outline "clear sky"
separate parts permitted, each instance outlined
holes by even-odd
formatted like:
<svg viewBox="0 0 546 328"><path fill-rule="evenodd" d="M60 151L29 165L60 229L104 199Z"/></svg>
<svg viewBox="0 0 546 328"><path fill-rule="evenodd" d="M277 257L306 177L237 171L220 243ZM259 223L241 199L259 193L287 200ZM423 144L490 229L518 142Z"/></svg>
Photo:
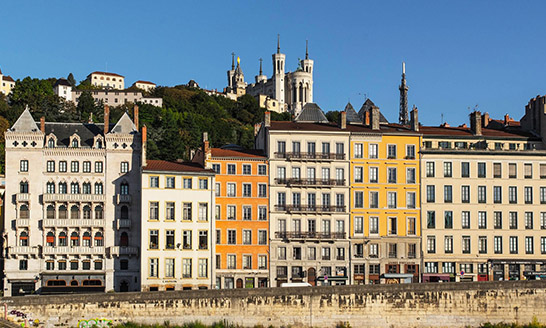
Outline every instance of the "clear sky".
<svg viewBox="0 0 546 328"><path fill-rule="evenodd" d="M264 58L264 74L271 76L271 54L275 52L277 34L281 34L281 51L287 55L287 70L297 69L297 60L305 56L305 39L309 40L309 56L315 60L314 99L324 111L343 109L349 99L358 111L366 95L375 102L390 121L397 121L401 64L405 60L409 94L408 106L418 105L421 123L438 126L443 119L454 126L468 121L469 108L477 108L499 118L508 113L516 119L520 118L529 99L537 95L546 93L546 42L544 38L546 30L546 1L267 1L263 0L235 1L60 1L3 1L1 8L0 69L16 79L28 76L41 78L66 77L71 71L79 82L94 70L106 70L124 75L127 86L140 79L170 86L196 80L202 87L222 89L226 84L226 71L230 68L232 51L240 57L246 81L251 83L258 71L258 58Z"/></svg>

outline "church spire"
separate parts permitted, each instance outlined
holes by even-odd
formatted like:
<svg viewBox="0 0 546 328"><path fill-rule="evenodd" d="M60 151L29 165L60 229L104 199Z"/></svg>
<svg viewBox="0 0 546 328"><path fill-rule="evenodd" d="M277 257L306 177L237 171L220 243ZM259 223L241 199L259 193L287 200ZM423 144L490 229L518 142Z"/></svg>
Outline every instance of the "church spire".
<svg viewBox="0 0 546 328"><path fill-rule="evenodd" d="M263 75L262 68L262 63L263 59L261 58L259 58L259 63L260 61L259 68L259 74L260 76Z"/></svg>
<svg viewBox="0 0 546 328"><path fill-rule="evenodd" d="M234 59L235 53L233 52L231 53L232 57L232 70L236 69L235 68Z"/></svg>
<svg viewBox="0 0 546 328"><path fill-rule="evenodd" d="M280 54L280 34L278 34L277 37L277 54Z"/></svg>
<svg viewBox="0 0 546 328"><path fill-rule="evenodd" d="M306 40L306 51L305 58L306 60L309 59L308 50L308 40Z"/></svg>
<svg viewBox="0 0 546 328"><path fill-rule="evenodd" d="M402 65L402 74L401 85L399 86L400 96L399 120L399 123L404 125L408 124L409 120L408 113L408 107L407 96L409 88L406 84L405 69L405 62L403 62Z"/></svg>

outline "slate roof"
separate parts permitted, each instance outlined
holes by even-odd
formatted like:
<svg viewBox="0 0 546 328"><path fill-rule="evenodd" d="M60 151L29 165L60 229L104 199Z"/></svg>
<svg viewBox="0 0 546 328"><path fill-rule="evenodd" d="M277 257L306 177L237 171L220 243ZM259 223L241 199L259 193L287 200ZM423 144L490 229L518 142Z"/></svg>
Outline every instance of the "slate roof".
<svg viewBox="0 0 546 328"><path fill-rule="evenodd" d="M346 113L346 117L347 123L360 123L363 121L362 120L358 115L356 111L350 102L348 102L344 110Z"/></svg>
<svg viewBox="0 0 546 328"><path fill-rule="evenodd" d="M308 103L304 105L303 109L295 119L296 122L306 122L323 123L327 123L329 122L324 113L319 106L315 103Z"/></svg>
<svg viewBox="0 0 546 328"><path fill-rule="evenodd" d="M104 72L98 71L96 71L91 73L87 76L89 76L93 74L97 74L113 76L120 77L124 78L124 76L114 73Z"/></svg>
<svg viewBox="0 0 546 328"><path fill-rule="evenodd" d="M210 173L214 173L214 171L210 169L205 169L201 164L193 162L174 162L162 160L147 160L146 165L143 169L143 171L153 171L176 172L195 172Z"/></svg>
<svg viewBox="0 0 546 328"><path fill-rule="evenodd" d="M49 122L45 122L45 129L46 137L51 133L55 135L57 139L57 143L56 146L63 146L68 147L70 143L70 137L75 134L79 135L81 142L81 146L93 147L94 137L98 135L102 135L104 131L103 129L103 125L92 123L71 123Z"/></svg>
<svg viewBox="0 0 546 328"><path fill-rule="evenodd" d="M211 148L211 154L213 158L220 158L224 157L229 158L266 158L262 151L258 150L250 149L231 149L215 148Z"/></svg>
<svg viewBox="0 0 546 328"><path fill-rule="evenodd" d="M532 138L537 138L532 133L518 129L513 129L506 131L486 128L482 128L482 136L475 136L472 132L470 128L466 127L453 127L421 126L419 132L426 136L441 136L460 137L471 138L476 137L480 138L487 137L510 138L525 138L523 139Z"/></svg>
<svg viewBox="0 0 546 328"><path fill-rule="evenodd" d="M110 131L112 132L110 133L119 133L128 134L137 131L137 129L134 124L133 122L128 115L126 111Z"/></svg>
<svg viewBox="0 0 546 328"><path fill-rule="evenodd" d="M29 111L28 107L27 107L11 128L10 131L18 133L39 132L40 130Z"/></svg>
<svg viewBox="0 0 546 328"><path fill-rule="evenodd" d="M373 107L378 107L368 98L361 107L358 113L359 116L362 121L364 120L364 113L369 110ZM384 117L382 113L380 111L380 123L389 123L388 120Z"/></svg>
<svg viewBox="0 0 546 328"><path fill-rule="evenodd" d="M67 79L61 78L57 80L54 86L60 85L67 86L71 86L71 85L68 81Z"/></svg>

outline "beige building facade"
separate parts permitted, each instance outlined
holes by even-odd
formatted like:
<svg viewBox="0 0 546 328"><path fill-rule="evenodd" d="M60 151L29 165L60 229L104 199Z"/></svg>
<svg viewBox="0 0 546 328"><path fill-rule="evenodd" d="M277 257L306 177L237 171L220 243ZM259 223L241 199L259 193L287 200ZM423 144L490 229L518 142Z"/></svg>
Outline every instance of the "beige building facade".
<svg viewBox="0 0 546 328"><path fill-rule="evenodd" d="M2 71L0 69L0 92L4 94L4 95L8 95L12 92L11 91L15 86L15 82L13 78L11 76L7 75L3 75Z"/></svg>
<svg viewBox="0 0 546 328"><path fill-rule="evenodd" d="M114 73L96 71L91 73L87 76L87 80L91 83L91 85L106 89L114 89L121 90L125 89L124 76Z"/></svg>
<svg viewBox="0 0 546 328"><path fill-rule="evenodd" d="M139 80L134 83L133 86L142 90L149 92L153 91L156 87L156 84L152 82Z"/></svg>

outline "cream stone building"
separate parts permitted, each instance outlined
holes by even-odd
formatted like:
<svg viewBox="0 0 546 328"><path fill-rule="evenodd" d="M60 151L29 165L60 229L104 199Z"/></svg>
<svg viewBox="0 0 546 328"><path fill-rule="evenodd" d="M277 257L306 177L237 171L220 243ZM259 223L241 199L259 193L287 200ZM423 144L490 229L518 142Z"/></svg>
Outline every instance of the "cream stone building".
<svg viewBox="0 0 546 328"><path fill-rule="evenodd" d="M153 91L156 87L156 84L148 81L144 81L140 80L134 83L133 86L142 90L149 92Z"/></svg>
<svg viewBox="0 0 546 328"><path fill-rule="evenodd" d="M159 160L143 160L142 179L143 184L141 205L143 213L142 222L142 250L141 275L143 291L202 289L214 289L214 238L215 220L212 214L215 207L214 187L215 183L214 172L196 163L182 163Z"/></svg>
<svg viewBox="0 0 546 328"><path fill-rule="evenodd" d="M11 91L15 86L15 82L11 76L9 76L3 75L2 71L0 69L0 93L1 91L4 95L8 95L12 92Z"/></svg>
<svg viewBox="0 0 546 328"><path fill-rule="evenodd" d="M87 76L87 80L91 83L91 85L106 89L114 89L121 90L125 89L124 76L114 73L96 71L91 73Z"/></svg>
<svg viewBox="0 0 546 328"><path fill-rule="evenodd" d="M73 123L49 123L42 120L37 125L27 108L6 134L6 178L4 230L4 296L26 295L33 293L80 293L112 291L135 291L140 289L139 260L140 230L140 133L126 113L113 127L109 122L109 108L105 107L105 125Z"/></svg>
<svg viewBox="0 0 546 328"><path fill-rule="evenodd" d="M349 159L346 153L349 147L349 133L344 126L330 124L319 107L311 103L305 105L303 110L293 122L285 122L271 121L269 112L266 113L265 121L256 138L256 148L264 150L269 160L270 173L269 177L270 195L270 263L271 287L277 287L286 282L308 282L313 285L349 284L349 239L348 235L349 223Z"/></svg>
<svg viewBox="0 0 546 328"><path fill-rule="evenodd" d="M470 115L470 126L452 127L445 125L438 127L422 127L421 170L422 229L424 266L423 281L465 281L533 279L546 275L546 151L540 136L542 131L536 128L544 120L543 106L535 106L531 101L521 125L507 116L504 121L490 119L488 115L474 112ZM532 126L523 126L525 121Z"/></svg>
<svg viewBox="0 0 546 328"><path fill-rule="evenodd" d="M67 79L61 78L60 78L55 83L53 88L56 95L66 100L67 101L73 101L73 97L72 86Z"/></svg>
<svg viewBox="0 0 546 328"><path fill-rule="evenodd" d="M129 90L89 90L91 94L95 101L111 106L117 106L127 104L134 104L141 103L153 105L158 107L162 107L163 103L162 98L156 97L144 97L141 91ZM71 94L72 100L77 104L80 96L84 91L82 90L72 89ZM62 94L58 94L58 95L62 97Z"/></svg>

